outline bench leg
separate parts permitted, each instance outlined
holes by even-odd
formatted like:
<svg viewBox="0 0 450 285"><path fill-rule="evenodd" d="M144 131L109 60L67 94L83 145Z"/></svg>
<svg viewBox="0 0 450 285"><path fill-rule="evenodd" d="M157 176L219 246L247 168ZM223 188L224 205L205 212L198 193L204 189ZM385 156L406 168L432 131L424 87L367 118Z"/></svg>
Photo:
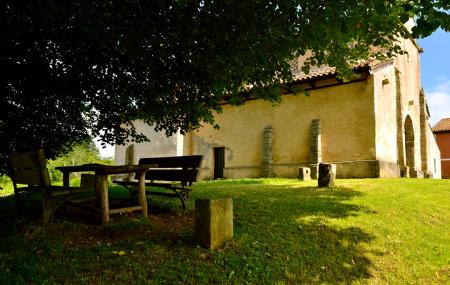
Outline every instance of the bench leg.
<svg viewBox="0 0 450 285"><path fill-rule="evenodd" d="M58 208L62 205L63 201L61 198L49 197L44 197L43 200L43 225L46 226L53 222L54 216Z"/></svg>
<svg viewBox="0 0 450 285"><path fill-rule="evenodd" d="M145 188L145 172L141 172L136 174L138 177L138 188L137 186L138 193L138 197L139 203L143 208L143 213L144 217L148 217L148 209L146 197Z"/></svg>
<svg viewBox="0 0 450 285"><path fill-rule="evenodd" d="M172 189L177 195L181 201L183 209L184 211L186 208L186 203L190 198L190 191L185 189L178 190L174 189Z"/></svg>
<svg viewBox="0 0 450 285"><path fill-rule="evenodd" d="M109 213L108 182L108 176L106 175L100 174L96 174L96 195L100 202L101 212L102 223L105 224L109 222Z"/></svg>

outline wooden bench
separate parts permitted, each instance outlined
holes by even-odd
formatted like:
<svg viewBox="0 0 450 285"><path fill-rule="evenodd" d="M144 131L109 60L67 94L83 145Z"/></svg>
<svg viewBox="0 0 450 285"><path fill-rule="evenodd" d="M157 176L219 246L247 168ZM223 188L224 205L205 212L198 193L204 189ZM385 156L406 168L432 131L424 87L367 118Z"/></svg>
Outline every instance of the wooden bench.
<svg viewBox="0 0 450 285"><path fill-rule="evenodd" d="M184 210L186 207L186 201L189 200L193 183L197 181L198 170L202 160L202 155L194 155L192 156L162 157L144 158L139 159L139 165L144 164L157 164L159 168L152 168L145 174L145 186L164 188L165 189L170 190L170 192L155 191L146 189L148 195L179 198ZM114 180L113 182L125 187L131 191L135 191L138 182L136 181Z"/></svg>
<svg viewBox="0 0 450 285"><path fill-rule="evenodd" d="M83 185L79 187L57 186L51 184L49 173L46 167L46 160L44 151L41 149L24 153L12 156L9 160L10 173L10 177L13 183L17 210L23 210L24 202L32 192L40 192L42 197L43 224L46 225L52 222L56 210L67 200L75 194L89 191L89 185Z"/></svg>

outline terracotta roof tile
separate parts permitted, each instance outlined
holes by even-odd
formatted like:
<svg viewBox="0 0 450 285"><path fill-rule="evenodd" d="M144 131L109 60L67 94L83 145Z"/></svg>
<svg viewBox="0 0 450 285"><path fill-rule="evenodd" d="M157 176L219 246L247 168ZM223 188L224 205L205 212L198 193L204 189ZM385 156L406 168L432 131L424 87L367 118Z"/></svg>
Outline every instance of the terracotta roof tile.
<svg viewBox="0 0 450 285"><path fill-rule="evenodd" d="M441 119L432 129L433 132L445 132L450 131L450 118L443 118L445 119Z"/></svg>
<svg viewBox="0 0 450 285"><path fill-rule="evenodd" d="M301 69L298 65L291 63L292 68L291 68L293 75L294 81L301 81L305 80L318 78L331 75L336 75L336 68L328 66L319 66L321 67L313 66L310 68L310 72L307 74L301 71ZM357 69L365 67L373 68L381 63L385 63L377 60L363 60L358 63L354 65L354 69Z"/></svg>

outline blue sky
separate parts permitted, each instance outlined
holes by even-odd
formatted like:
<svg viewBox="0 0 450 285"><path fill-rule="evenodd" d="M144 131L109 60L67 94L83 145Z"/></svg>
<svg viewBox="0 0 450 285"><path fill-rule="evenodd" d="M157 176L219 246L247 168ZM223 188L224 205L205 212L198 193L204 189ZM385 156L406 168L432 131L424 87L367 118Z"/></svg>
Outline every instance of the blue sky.
<svg viewBox="0 0 450 285"><path fill-rule="evenodd" d="M421 75L422 85L425 91L426 96L431 115L430 122L433 127L441 118L450 118L450 34L441 30L438 30L430 36L424 39L418 41L420 46L424 49L424 53L421 54Z"/></svg>

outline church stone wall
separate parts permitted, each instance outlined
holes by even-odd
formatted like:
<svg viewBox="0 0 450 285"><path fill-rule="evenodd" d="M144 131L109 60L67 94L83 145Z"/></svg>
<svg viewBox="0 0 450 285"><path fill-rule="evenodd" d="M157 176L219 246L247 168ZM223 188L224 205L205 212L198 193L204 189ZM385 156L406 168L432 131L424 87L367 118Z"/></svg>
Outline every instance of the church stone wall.
<svg viewBox="0 0 450 285"><path fill-rule="evenodd" d="M341 173L351 173L350 169L362 165L356 172L360 173L360 177L374 177L376 172L373 166L375 159L375 133L373 88L372 78L365 81L308 91L309 97L302 94L282 96L282 103L274 105L264 100L252 100L239 107L224 104L222 113L216 114L215 118L220 127L219 131L207 125L196 131L191 132L185 139L184 149L186 154L204 154L204 162L201 176L205 179L213 177L214 159L213 154L213 147L225 147L225 165L224 174L225 178L255 177L268 176L262 173L264 132L267 126L271 126L272 138L271 147L272 155L271 166L272 176L289 177L297 177L299 166L310 166L311 125L313 120L320 119L322 162L340 162Z"/></svg>

